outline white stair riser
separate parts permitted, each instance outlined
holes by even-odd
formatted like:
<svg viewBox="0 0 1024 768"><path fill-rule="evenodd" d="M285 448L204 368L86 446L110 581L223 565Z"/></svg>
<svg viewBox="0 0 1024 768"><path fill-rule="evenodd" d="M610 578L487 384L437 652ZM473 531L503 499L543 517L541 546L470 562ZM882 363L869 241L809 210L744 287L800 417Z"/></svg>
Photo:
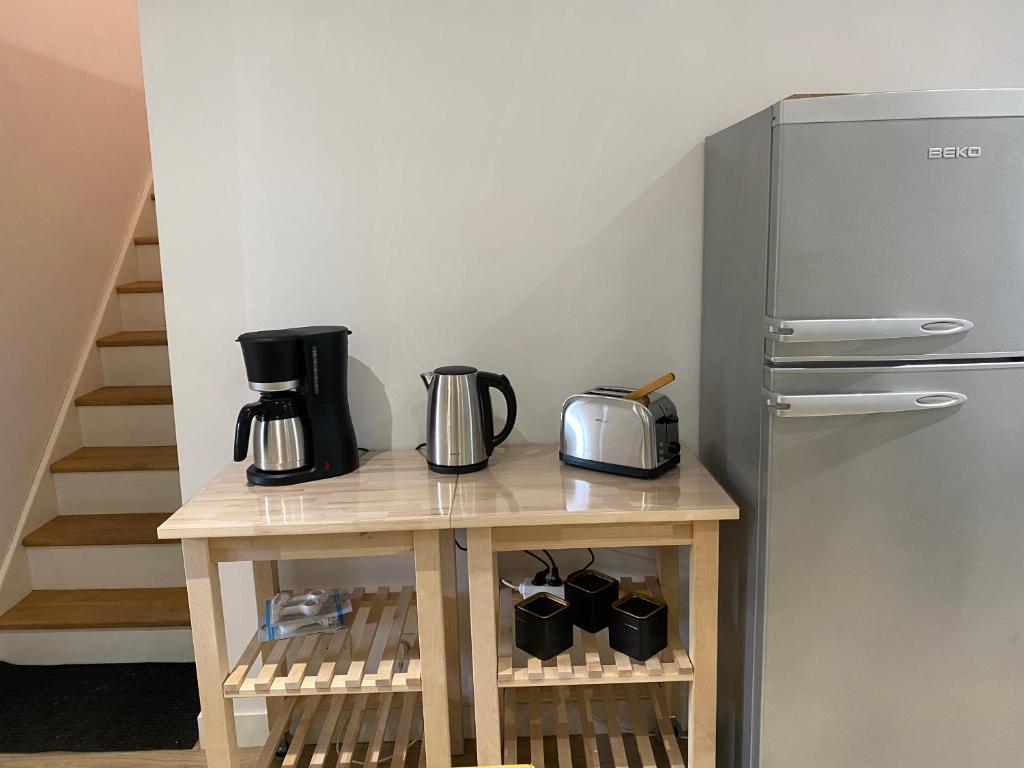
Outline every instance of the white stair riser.
<svg viewBox="0 0 1024 768"><path fill-rule="evenodd" d="M160 251L158 245L136 245L136 251L139 267L140 280L161 280L160 257Z"/></svg>
<svg viewBox="0 0 1024 768"><path fill-rule="evenodd" d="M129 386L162 385L170 384L169 362L166 346L136 346L132 347L100 347L100 354L104 377L104 383L108 386Z"/></svg>
<svg viewBox="0 0 1024 768"><path fill-rule="evenodd" d="M155 203L152 199L147 199L142 209L134 231L134 236L157 236L158 232L155 208Z"/></svg>
<svg viewBox="0 0 1024 768"><path fill-rule="evenodd" d="M99 663L188 662L194 661L191 632L188 627L174 628L60 630L24 630L0 632L0 659L15 664L39 665Z"/></svg>
<svg viewBox="0 0 1024 768"><path fill-rule="evenodd" d="M162 293L124 293L119 295L119 300L124 330L145 330L164 329L166 325Z"/></svg>
<svg viewBox="0 0 1024 768"><path fill-rule="evenodd" d="M26 547L34 589L102 589L179 587L185 585L181 547L175 543L155 545Z"/></svg>
<svg viewBox="0 0 1024 768"><path fill-rule="evenodd" d="M127 446L170 445L175 444L174 413L172 405L123 405L119 406L83 406L77 408L84 446Z"/></svg>
<svg viewBox="0 0 1024 768"><path fill-rule="evenodd" d="M174 512L181 506L179 476L177 471L146 470L148 471L56 473L52 475L57 491L59 512L63 515L85 514L167 512Z"/></svg>

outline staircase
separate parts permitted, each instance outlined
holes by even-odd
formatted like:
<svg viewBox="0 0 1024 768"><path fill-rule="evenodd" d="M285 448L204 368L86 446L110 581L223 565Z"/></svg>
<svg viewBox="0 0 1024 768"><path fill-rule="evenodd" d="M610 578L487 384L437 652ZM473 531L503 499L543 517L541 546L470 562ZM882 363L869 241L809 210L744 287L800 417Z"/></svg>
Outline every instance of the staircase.
<svg viewBox="0 0 1024 768"><path fill-rule="evenodd" d="M180 545L157 541L156 528L181 504L154 199L151 195L143 210L106 312L122 330L110 329L95 341L101 385L77 396L67 418L79 446L49 463L56 512L22 538L31 576L32 592L0 616L0 659L17 663L81 663L190 660L192 656L188 612Z"/></svg>

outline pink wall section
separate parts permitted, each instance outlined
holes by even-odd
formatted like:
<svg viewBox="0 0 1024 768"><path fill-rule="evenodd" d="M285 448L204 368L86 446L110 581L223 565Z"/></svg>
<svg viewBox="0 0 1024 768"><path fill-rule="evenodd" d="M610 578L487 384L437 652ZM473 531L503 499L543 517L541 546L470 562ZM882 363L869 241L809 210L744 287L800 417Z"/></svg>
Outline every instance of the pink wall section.
<svg viewBox="0 0 1024 768"><path fill-rule="evenodd" d="M6 551L86 339L150 165L135 0L0 0L0 295L0 416L6 437L0 444L0 549Z"/></svg>

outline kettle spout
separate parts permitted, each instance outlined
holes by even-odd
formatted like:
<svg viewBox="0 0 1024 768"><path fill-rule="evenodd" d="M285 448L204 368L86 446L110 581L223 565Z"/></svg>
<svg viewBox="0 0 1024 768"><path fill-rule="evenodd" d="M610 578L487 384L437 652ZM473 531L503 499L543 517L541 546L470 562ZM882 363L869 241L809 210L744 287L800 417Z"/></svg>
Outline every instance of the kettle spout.
<svg viewBox="0 0 1024 768"><path fill-rule="evenodd" d="M430 372L421 373L420 377L424 384L425 388L429 390L432 381L434 377L434 373L432 371Z"/></svg>

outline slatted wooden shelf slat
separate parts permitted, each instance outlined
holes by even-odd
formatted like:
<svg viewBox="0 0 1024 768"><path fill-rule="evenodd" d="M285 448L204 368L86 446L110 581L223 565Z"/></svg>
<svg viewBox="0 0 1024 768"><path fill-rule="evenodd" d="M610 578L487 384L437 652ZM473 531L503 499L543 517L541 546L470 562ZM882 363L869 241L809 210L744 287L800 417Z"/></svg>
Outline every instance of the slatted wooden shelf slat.
<svg viewBox="0 0 1024 768"><path fill-rule="evenodd" d="M385 586L367 595L362 589L354 590L351 596L353 610L346 617L347 626L334 632L310 635L262 643L254 636L223 683L224 695L229 698L253 696L315 696L340 693L398 693L421 690L419 650L417 642L417 618L415 594L413 586L404 586L397 592ZM262 657L262 665L256 662Z"/></svg>
<svg viewBox="0 0 1024 768"><path fill-rule="evenodd" d="M285 731L291 733L291 741L281 764L282 768L321 768L325 766L362 766L366 768L408 768L411 745L421 737L422 725L415 722L421 694L414 692L387 692L379 696L361 694L353 696L287 696L278 709L267 739L254 764L254 768L269 768L278 764L275 755ZM307 742L316 743L312 751L306 748Z"/></svg>
<svg viewBox="0 0 1024 768"><path fill-rule="evenodd" d="M498 655L498 684L500 688L560 685L593 685L623 683L677 682L693 680L693 666L679 635L675 607L669 604L669 644L663 651L645 662L635 661L609 647L607 629L593 634L574 628L574 642L571 650L543 662L514 647L512 613L518 595L509 590L502 590L499 620ZM656 578L650 577L641 582L626 578L620 580L620 593L635 591L663 599Z"/></svg>
<svg viewBox="0 0 1024 768"><path fill-rule="evenodd" d="M533 687L524 692L508 687L503 692L504 737L502 753L505 764L531 764L537 768L570 768L581 765L591 768L651 768L667 765L673 768L685 768L679 742L674 731L660 683L648 682L643 685L625 685L625 701L612 685L593 685ZM546 756L544 752L544 738L553 736L555 741L555 761L552 765L550 745ZM570 738L570 722L579 722L580 738ZM603 724L605 733L595 734L594 721Z"/></svg>

